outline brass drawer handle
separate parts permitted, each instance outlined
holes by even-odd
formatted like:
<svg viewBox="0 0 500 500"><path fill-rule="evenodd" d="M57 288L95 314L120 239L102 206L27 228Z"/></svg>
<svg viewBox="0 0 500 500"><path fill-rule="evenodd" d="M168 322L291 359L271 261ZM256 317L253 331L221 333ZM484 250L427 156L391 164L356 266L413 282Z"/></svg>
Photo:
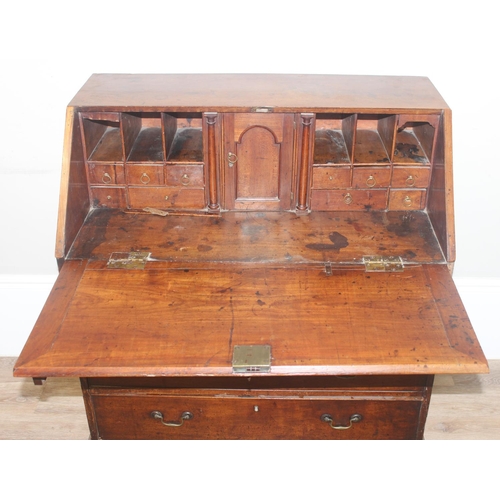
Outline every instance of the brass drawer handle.
<svg viewBox="0 0 500 500"><path fill-rule="evenodd" d="M148 184L150 181L151 180L147 173L143 173L141 176L140 181L144 184Z"/></svg>
<svg viewBox="0 0 500 500"><path fill-rule="evenodd" d="M413 187L415 184L415 180L413 176L411 175L409 175L405 182L407 187Z"/></svg>
<svg viewBox="0 0 500 500"><path fill-rule="evenodd" d="M353 200L353 199L350 193L349 193L344 196L344 200L345 204L349 205L352 204Z"/></svg>
<svg viewBox="0 0 500 500"><path fill-rule="evenodd" d="M185 186L189 185L190 181L190 178L188 174L184 174L181 178L181 183Z"/></svg>
<svg viewBox="0 0 500 500"><path fill-rule="evenodd" d="M102 181L104 184L108 184L112 182L112 179L110 175L106 172L105 172L102 177Z"/></svg>
<svg viewBox="0 0 500 500"><path fill-rule="evenodd" d="M376 184L376 180L373 175L371 175L367 178L366 183L366 185L371 188L372 186L373 188Z"/></svg>
<svg viewBox="0 0 500 500"><path fill-rule="evenodd" d="M403 203L406 207L410 207L412 204L412 200L410 196L406 196L403 201Z"/></svg>
<svg viewBox="0 0 500 500"><path fill-rule="evenodd" d="M326 422L330 425L332 429L337 430L347 430L351 428L353 424L361 421L363 417L359 414L354 414L350 416L349 422L349 426L333 425L333 417L329 414L323 414L320 418L322 422Z"/></svg>
<svg viewBox="0 0 500 500"><path fill-rule="evenodd" d="M169 427L179 427L183 425L184 421L193 419L194 417L192 413L187 411L183 412L180 417L180 421L176 422L165 422L163 419L163 414L159 411L152 411L150 415L153 418L161 421L162 424Z"/></svg>

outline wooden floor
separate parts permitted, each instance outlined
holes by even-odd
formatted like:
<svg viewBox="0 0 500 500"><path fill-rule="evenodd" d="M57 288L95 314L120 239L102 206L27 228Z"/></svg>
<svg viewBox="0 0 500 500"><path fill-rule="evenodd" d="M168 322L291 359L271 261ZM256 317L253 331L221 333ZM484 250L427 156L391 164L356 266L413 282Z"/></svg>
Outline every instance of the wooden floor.
<svg viewBox="0 0 500 500"><path fill-rule="evenodd" d="M35 386L30 379L21 379L12 377L12 369L16 358L0 358L0 440L85 440L90 438L78 379L65 379L49 378L43 386ZM425 433L425 440L500 440L500 360L489 361L490 375L448 375L436 377Z"/></svg>

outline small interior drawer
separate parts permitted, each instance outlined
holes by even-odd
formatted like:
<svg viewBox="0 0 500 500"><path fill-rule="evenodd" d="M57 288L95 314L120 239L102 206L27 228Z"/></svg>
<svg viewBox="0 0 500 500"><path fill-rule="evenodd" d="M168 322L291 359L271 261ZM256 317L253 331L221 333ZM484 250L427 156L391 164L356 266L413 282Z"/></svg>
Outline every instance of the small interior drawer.
<svg viewBox="0 0 500 500"><path fill-rule="evenodd" d="M351 181L351 171L350 167L313 167L313 176L312 185L313 189L327 189L346 188L350 187Z"/></svg>
<svg viewBox="0 0 500 500"><path fill-rule="evenodd" d="M350 190L312 190L311 197L311 208L314 210L336 210L340 211L349 210L385 210L387 206L387 189L352 189Z"/></svg>
<svg viewBox="0 0 500 500"><path fill-rule="evenodd" d="M167 165L166 170L166 184L169 186L179 186L202 187L204 186L204 169L203 165Z"/></svg>
<svg viewBox="0 0 500 500"><path fill-rule="evenodd" d="M354 188L365 189L388 187L390 185L391 173L391 168L361 167L357 167L353 169L353 180L352 184Z"/></svg>
<svg viewBox="0 0 500 500"><path fill-rule="evenodd" d="M129 203L129 207L133 209L141 209L148 207L162 209L174 208L197 209L202 209L205 205L205 196L204 189L196 189L173 187L128 187Z"/></svg>
<svg viewBox="0 0 500 500"><path fill-rule="evenodd" d="M91 201L94 208L123 208L126 204L126 191L124 187L106 187L92 187L90 191L91 193Z"/></svg>
<svg viewBox="0 0 500 500"><path fill-rule="evenodd" d="M118 183L122 179L117 179L117 166L110 164L98 164L88 163L88 169L89 181L91 185L113 185ZM123 167L118 167L118 177L123 177L119 175L123 172Z"/></svg>
<svg viewBox="0 0 500 500"><path fill-rule="evenodd" d="M126 180L128 185L149 186L158 186L164 184L164 180L163 165L126 165Z"/></svg>
<svg viewBox="0 0 500 500"><path fill-rule="evenodd" d="M408 190L391 189L389 197L389 210L419 210L425 208L426 198L426 190L422 189L406 189Z"/></svg>
<svg viewBox="0 0 500 500"><path fill-rule="evenodd" d="M416 168L394 167L391 186L395 188L427 188L429 184L431 168Z"/></svg>

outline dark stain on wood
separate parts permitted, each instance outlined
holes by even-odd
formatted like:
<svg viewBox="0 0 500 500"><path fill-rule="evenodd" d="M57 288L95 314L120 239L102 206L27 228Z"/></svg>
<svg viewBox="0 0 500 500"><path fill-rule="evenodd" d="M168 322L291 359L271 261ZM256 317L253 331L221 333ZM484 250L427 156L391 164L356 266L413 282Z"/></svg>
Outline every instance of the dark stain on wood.
<svg viewBox="0 0 500 500"><path fill-rule="evenodd" d="M394 155L401 158L408 158L416 162L421 163L427 163L427 158L419 154L420 152L419 148L415 144L401 143L397 143L394 151Z"/></svg>
<svg viewBox="0 0 500 500"><path fill-rule="evenodd" d="M397 223L387 224L387 230L394 233L399 237L409 236L413 232L412 223L411 225L412 219L411 215L404 214L401 218L401 222Z"/></svg>
<svg viewBox="0 0 500 500"><path fill-rule="evenodd" d="M107 227L112 215L112 211L105 210L101 212L95 211L91 213L87 220L90 226L94 227L91 237L84 240L82 246L82 250L85 255L91 255L96 248L106 241Z"/></svg>
<svg viewBox="0 0 500 500"><path fill-rule="evenodd" d="M342 248L346 248L349 244L347 238L343 235L337 232L332 232L329 234L329 238L332 243L331 244L325 243L317 243L307 244L306 247L312 250L321 251L338 251Z"/></svg>
<svg viewBox="0 0 500 500"><path fill-rule="evenodd" d="M408 260L414 259L417 255L414 251L407 249L404 253L404 257Z"/></svg>
<svg viewBox="0 0 500 500"><path fill-rule="evenodd" d="M197 246L198 251L203 252L207 252L211 250L212 250L212 246L208 245L201 245L201 244Z"/></svg>
<svg viewBox="0 0 500 500"><path fill-rule="evenodd" d="M343 235L337 232L333 232L329 234L329 238L335 246L335 249L339 249L347 247L349 244L347 238Z"/></svg>

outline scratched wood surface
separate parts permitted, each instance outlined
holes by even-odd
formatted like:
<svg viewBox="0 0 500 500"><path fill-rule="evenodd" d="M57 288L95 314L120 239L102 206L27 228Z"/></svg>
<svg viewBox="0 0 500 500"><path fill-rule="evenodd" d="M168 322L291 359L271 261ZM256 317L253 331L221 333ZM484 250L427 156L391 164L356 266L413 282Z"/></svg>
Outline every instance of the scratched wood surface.
<svg viewBox="0 0 500 500"><path fill-rule="evenodd" d="M12 371L16 358L3 356L0 360L0 440L89 440L89 432L79 380L75 378L49 378L43 386L35 386L30 379L12 377ZM489 360L490 373L475 375L436 375L425 432L425 440L500 440L500 360Z"/></svg>
<svg viewBox="0 0 500 500"><path fill-rule="evenodd" d="M18 361L16 376L64 376L225 375L231 375L234 345L269 344L272 351L272 373L293 375L384 374L483 372L487 370L486 362L446 266L428 265L409 267L402 273L367 273L363 270L332 270L330 275L321 267L227 266L176 267L163 262L151 262L142 270L107 269L105 263L70 261L64 266L47 305L44 309Z"/></svg>
<svg viewBox="0 0 500 500"><path fill-rule="evenodd" d="M91 213L79 234L69 254L69 259L94 259L107 260L111 253L138 250L150 252L153 259L188 262L253 262L281 264L297 264L334 262L348 264L361 263L363 255L395 255L403 257L404 261L419 263L444 262L442 253L427 215L423 212L313 212L304 218L288 212L227 212L219 216L184 216L174 215L163 217L140 212L128 213L118 210L98 209Z"/></svg>

